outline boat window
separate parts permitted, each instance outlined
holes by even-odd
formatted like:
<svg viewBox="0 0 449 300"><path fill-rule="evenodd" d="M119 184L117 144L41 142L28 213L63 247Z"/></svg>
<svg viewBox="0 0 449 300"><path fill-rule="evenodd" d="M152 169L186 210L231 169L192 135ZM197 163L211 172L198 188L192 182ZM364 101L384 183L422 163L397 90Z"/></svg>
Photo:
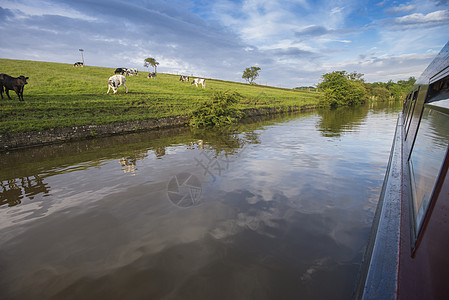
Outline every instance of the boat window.
<svg viewBox="0 0 449 300"><path fill-rule="evenodd" d="M449 115L439 110L433 109L427 105L424 108L418 131L409 161L411 180L413 209L415 237L418 235L422 225L431 200L432 194L445 158L449 143Z"/></svg>
<svg viewBox="0 0 449 300"><path fill-rule="evenodd" d="M406 107L408 104L410 100L411 94L412 93L409 93L404 100L403 112L405 113L406 109Z"/></svg>
<svg viewBox="0 0 449 300"><path fill-rule="evenodd" d="M410 101L411 97L411 93L409 93L405 99L404 101L403 108L403 116L404 114L403 120L403 124L405 124L407 116L407 114L411 100Z"/></svg>
<svg viewBox="0 0 449 300"><path fill-rule="evenodd" d="M414 110L417 98L418 98L419 88L418 89L418 90L413 93L413 97L409 106L407 115L407 119L405 124L408 124L406 128L407 129L405 137L405 139L407 139L408 133L410 126Z"/></svg>
<svg viewBox="0 0 449 300"><path fill-rule="evenodd" d="M449 76L446 76L446 77L439 80L431 84L429 87L428 97L426 102L431 102L440 100L448 97L449 93Z"/></svg>

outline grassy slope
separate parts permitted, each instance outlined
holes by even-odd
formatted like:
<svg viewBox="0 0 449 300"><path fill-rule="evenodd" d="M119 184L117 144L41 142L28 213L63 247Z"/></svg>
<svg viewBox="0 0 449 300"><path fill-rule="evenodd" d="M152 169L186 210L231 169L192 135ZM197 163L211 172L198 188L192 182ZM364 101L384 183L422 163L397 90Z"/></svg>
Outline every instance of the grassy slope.
<svg viewBox="0 0 449 300"><path fill-rule="evenodd" d="M24 91L24 102L19 102L14 90L9 92L13 100L8 100L4 93L4 99L0 101L0 133L19 132L48 129L60 127L110 123L114 122L146 119L189 114L200 101L210 98L214 91L221 90L234 90L243 96L237 108L304 106L317 103L318 93L275 88L262 86L250 86L246 84L209 79L204 89L179 82L179 75L159 74L157 79L147 79L148 72L140 72L138 77L127 77L128 95L121 86L116 94L106 94L107 88L107 79L114 74L114 69L108 68L86 66L82 68L68 64L0 59L0 73L5 73L15 77L22 75L30 77Z"/></svg>

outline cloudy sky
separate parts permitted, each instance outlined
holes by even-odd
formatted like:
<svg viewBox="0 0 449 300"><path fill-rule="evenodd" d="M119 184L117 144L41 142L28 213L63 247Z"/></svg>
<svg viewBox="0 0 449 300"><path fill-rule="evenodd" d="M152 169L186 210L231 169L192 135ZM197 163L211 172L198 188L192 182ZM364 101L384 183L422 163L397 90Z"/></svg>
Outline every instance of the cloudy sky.
<svg viewBox="0 0 449 300"><path fill-rule="evenodd" d="M83 47L86 65L110 67L135 67L144 71L143 62L146 57L154 57L159 63L158 72L191 75L236 81L240 81L244 69L251 66L261 67L260 83L285 87L313 85L318 83L322 74L337 70L355 71L365 74L364 78L369 82L407 79L411 76L418 77L438 52L449 40L449 0L414 1L364 0L333 0L319 1L297 0L131 0L127 1L103 0L0 0L0 24L2 31L0 42L0 58L6 58L71 63L81 60L79 49Z"/></svg>

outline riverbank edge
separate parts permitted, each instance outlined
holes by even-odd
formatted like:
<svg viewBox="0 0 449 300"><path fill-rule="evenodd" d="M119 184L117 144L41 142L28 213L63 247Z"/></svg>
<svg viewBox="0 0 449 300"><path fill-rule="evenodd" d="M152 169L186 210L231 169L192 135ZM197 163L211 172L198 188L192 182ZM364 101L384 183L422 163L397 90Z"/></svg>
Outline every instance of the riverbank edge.
<svg viewBox="0 0 449 300"><path fill-rule="evenodd" d="M68 127L38 131L22 132L10 134L0 134L0 152L44 145L61 143L78 140L89 139L136 132L167 128L187 126L189 122L189 116L183 115L170 117L124 122L119 122L108 124L89 125ZM301 111L312 110L319 107L313 103L312 105L284 107L256 108L243 109L244 119L247 118L265 115L279 114L287 112L297 112Z"/></svg>

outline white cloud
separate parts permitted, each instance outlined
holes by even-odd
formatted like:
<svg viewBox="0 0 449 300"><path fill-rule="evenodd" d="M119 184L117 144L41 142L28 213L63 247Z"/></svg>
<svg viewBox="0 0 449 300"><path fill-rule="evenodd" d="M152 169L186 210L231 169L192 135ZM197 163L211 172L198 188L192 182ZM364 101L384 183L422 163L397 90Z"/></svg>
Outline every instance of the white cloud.
<svg viewBox="0 0 449 300"><path fill-rule="evenodd" d="M332 9L331 8L330 15L340 14L343 10L345 8L341 7L336 7Z"/></svg>
<svg viewBox="0 0 449 300"><path fill-rule="evenodd" d="M394 19L393 24L399 26L403 28L412 28L426 26L438 26L446 24L449 24L449 10L438 10L440 11L435 11L427 14L417 13L401 17Z"/></svg>
<svg viewBox="0 0 449 300"><path fill-rule="evenodd" d="M58 3L43 1L38 1L32 0L22 3L16 0L12 1L6 0L1 3L1 8L9 9L25 16L31 16L54 15L90 21L96 20L96 18L81 13L65 5Z"/></svg>
<svg viewBox="0 0 449 300"><path fill-rule="evenodd" d="M410 5L404 4L400 4L399 6L387 8L386 11L392 13L408 13L416 9L417 7L416 5L408 4Z"/></svg>

